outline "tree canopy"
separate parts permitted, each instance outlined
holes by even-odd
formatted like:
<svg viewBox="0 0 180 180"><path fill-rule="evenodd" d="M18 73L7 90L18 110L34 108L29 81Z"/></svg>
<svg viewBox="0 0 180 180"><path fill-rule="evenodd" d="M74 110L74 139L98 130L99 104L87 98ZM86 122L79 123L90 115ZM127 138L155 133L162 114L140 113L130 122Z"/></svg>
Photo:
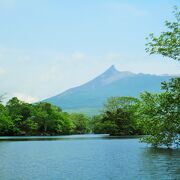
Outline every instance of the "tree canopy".
<svg viewBox="0 0 180 180"><path fill-rule="evenodd" d="M77 113L72 115L62 111L60 108L45 102L42 102L34 104L29 104L19 100L18 98L14 97L7 102L6 107L0 103L0 135L51 135L72 134L87 133L89 130L88 125L89 127L89 119L83 115Z"/></svg>
<svg viewBox="0 0 180 180"><path fill-rule="evenodd" d="M166 90L162 93L158 94L154 94L147 92L141 94L141 99L139 108L138 112L140 116L139 117L139 122L144 131L144 132L148 135L143 138L142 137L142 141L149 143L156 147L164 145L168 147L168 148L172 146L173 144L178 146L180 143L179 135L180 133L180 78L176 78L178 79L173 79L168 83L163 83L162 88Z"/></svg>
<svg viewBox="0 0 180 180"><path fill-rule="evenodd" d="M94 120L94 131L97 133L107 133L111 135L131 135L138 134L142 133L138 129L136 121L135 113L137 109L137 104L139 100L137 98L131 97L112 97L108 99L107 98L106 104L105 102L104 109L102 115L94 117L93 122Z"/></svg>
<svg viewBox="0 0 180 180"><path fill-rule="evenodd" d="M164 145L168 147L172 146L173 144L180 145L180 85L180 77L174 77L168 82L162 82L162 89L164 92L160 94L154 94L146 92L141 95L141 100L139 112L140 114L140 120L139 122L142 127L144 131L148 136L144 137L142 140L148 143L150 143L154 146L159 146ZM168 31L161 33L159 37L155 37L152 33L149 37L150 42L146 44L147 46L146 51L152 54L160 54L175 60L180 60L180 13L177 7L174 7L175 22L166 21L165 26L167 27Z"/></svg>
<svg viewBox="0 0 180 180"><path fill-rule="evenodd" d="M175 21L173 22L169 21L165 21L165 26L167 29L167 31L163 32L158 36L155 36L152 32L147 39L149 41L146 45L146 51L151 54L158 54L180 61L180 13L177 7L174 7L174 9L173 13L175 17Z"/></svg>

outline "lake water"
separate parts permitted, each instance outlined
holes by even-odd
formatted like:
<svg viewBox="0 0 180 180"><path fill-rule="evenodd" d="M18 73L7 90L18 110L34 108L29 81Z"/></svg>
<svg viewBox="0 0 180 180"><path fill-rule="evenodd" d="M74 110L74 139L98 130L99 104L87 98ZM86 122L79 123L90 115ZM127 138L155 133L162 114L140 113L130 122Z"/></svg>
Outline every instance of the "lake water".
<svg viewBox="0 0 180 180"><path fill-rule="evenodd" d="M146 144L140 143L138 138L110 138L106 135L77 135L75 136L33 137L0 137L0 180L152 180L164 180L169 179L176 180L180 180L180 149L169 150L165 149L154 149L147 146Z"/></svg>

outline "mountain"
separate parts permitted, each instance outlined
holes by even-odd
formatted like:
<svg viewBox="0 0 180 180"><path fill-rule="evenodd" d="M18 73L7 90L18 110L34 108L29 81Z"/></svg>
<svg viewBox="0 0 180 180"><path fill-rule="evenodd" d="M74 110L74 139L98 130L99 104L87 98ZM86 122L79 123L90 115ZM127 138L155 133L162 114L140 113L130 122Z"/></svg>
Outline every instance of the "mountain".
<svg viewBox="0 0 180 180"><path fill-rule="evenodd" d="M75 111L78 112L86 112L89 114L97 112L97 110L101 109L104 103L108 97L117 96L131 96L138 97L140 93L144 91L155 92L160 92L161 82L169 80L172 77L168 75L159 75L141 74L143 73L136 74L131 72L125 71L119 72L113 65L103 73L97 77L90 81L82 85L68 90L62 93L47 99L43 101L45 101L61 107L64 110L71 112Z"/></svg>

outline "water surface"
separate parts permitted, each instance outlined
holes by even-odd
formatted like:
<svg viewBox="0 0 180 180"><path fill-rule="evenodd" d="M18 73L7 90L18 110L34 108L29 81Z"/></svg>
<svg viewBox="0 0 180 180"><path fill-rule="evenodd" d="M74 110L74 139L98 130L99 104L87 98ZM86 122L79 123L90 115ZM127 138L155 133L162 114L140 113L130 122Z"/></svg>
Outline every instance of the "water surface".
<svg viewBox="0 0 180 180"><path fill-rule="evenodd" d="M122 138L108 138L108 135L76 135L72 136L28 137L0 137L0 180L69 180L137 180L147 180L154 179L152 180L167 179L180 179L180 150L178 149L171 150L163 149L154 149L147 146L146 144L140 143L138 138L130 138L126 137Z"/></svg>

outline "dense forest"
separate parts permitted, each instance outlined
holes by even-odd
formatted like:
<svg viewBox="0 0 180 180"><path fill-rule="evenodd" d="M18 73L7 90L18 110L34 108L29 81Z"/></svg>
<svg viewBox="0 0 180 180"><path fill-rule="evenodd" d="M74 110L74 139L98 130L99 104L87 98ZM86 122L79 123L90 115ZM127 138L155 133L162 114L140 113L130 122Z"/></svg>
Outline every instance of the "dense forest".
<svg viewBox="0 0 180 180"><path fill-rule="evenodd" d="M81 114L75 114L77 113L69 114L64 112L58 107L52 105L48 103L42 102L35 104L29 104L19 100L19 99L15 97L7 102L6 106L0 105L0 135L52 135L73 134L77 134L88 133L89 131L88 127L89 127L88 123L89 123L88 119L85 115Z"/></svg>
<svg viewBox="0 0 180 180"><path fill-rule="evenodd" d="M0 135L52 135L73 134L96 133L107 133L113 135L128 135L141 134L142 132L139 128L137 124L135 112L136 112L139 101L138 99L130 97L113 97L108 99L103 111L99 116L89 117L83 114L77 113L71 113L63 112L60 108L45 102L42 102L34 104L29 104L19 100L19 99L15 97L9 100L5 106L0 105Z"/></svg>

